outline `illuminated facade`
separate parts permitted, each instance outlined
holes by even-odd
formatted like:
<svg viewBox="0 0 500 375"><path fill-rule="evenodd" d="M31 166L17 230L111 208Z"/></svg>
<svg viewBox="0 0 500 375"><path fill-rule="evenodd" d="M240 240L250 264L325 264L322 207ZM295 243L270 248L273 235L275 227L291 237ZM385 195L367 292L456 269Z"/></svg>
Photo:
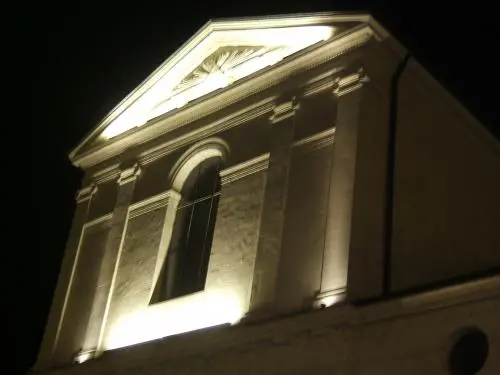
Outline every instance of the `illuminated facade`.
<svg viewBox="0 0 500 375"><path fill-rule="evenodd" d="M85 171L60 276L39 357L33 371L45 374L196 374L315 373L458 374L467 365L481 367L481 374L496 374L500 367L500 275L494 272L500 267L500 146L370 15L314 14L209 22L108 115L70 155L73 164ZM487 347L472 365L461 363L457 344Z"/></svg>

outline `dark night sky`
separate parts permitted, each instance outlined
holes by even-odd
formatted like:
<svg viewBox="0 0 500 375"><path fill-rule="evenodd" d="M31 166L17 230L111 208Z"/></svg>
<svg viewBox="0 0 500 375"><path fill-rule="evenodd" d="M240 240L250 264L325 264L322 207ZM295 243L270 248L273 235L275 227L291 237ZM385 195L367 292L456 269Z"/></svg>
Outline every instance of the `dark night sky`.
<svg viewBox="0 0 500 375"><path fill-rule="evenodd" d="M16 364L12 374L24 374L33 363L46 319L74 209L74 197L81 175L68 161L67 154L97 122L210 18L235 17L318 11L368 10L413 53L420 62L500 139L500 132L498 104L491 93L498 81L498 61L493 55L493 48L498 45L498 26L494 23L500 10L495 9L495 1L467 1L463 6L454 1L397 0L373 1L289 1L281 3L270 1L211 1L199 2L145 1L66 2L64 6L44 3L34 6L26 4L25 14L17 19L13 35L24 35L25 43L16 47L20 54L13 58L26 82L22 90L30 99L15 122L14 131L20 133L3 148L17 156L8 159L8 169L18 169L9 190L5 207L9 207L9 224L3 227L9 256L4 264L10 285L6 288L10 301L7 312L13 315L7 320L12 336L8 340L14 353L7 361ZM18 146L21 139L28 139L25 156L20 156Z"/></svg>

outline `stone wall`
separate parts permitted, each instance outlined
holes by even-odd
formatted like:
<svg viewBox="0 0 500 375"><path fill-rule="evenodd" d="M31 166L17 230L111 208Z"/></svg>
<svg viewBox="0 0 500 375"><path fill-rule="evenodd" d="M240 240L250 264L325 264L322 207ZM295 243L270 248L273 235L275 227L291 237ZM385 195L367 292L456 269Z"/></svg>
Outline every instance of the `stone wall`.
<svg viewBox="0 0 500 375"><path fill-rule="evenodd" d="M483 373L492 375L499 364L498 295L487 282L359 307L345 303L320 311L311 312L312 301L321 284L325 236L328 231L328 197L331 178L333 127L340 116L333 96L334 74L354 76L362 64L366 76L358 98L341 108L344 124L357 120L355 176L348 248L349 252L348 295L351 302L382 295L386 238L388 121L390 117L390 90L392 77L403 56L375 39L347 57L296 75L277 86L205 117L178 127L88 171L86 182L95 181L99 185L88 212L82 209L68 248L68 255L80 248L71 279L72 265L66 266L62 280L71 280L64 310L56 311L54 322L62 315L60 330L51 326L42 365L48 366L52 342L57 342L54 363L69 363L79 349L93 349L100 339L103 315L107 317L102 349L109 350L91 362L46 373L54 374L194 374L212 372L220 374L294 373L383 374L446 374L443 351L454 331L468 325L479 325L491 338L491 354ZM410 65L400 83L391 274L393 291L499 266L499 194L498 148L473 129L479 125L457 113L453 105L422 79ZM161 303L149 305L155 271L162 246L169 203L154 204L146 211L143 204L161 197L171 189L171 170L182 155L195 143L216 136L229 146L205 291ZM257 283L254 279L259 242L271 238L261 269L265 270L268 259L275 260L268 280L258 285L262 291L272 283L271 299L275 309L267 322L249 319L234 327L219 327L181 335L173 334L239 320L252 306L250 299ZM142 173L135 183L130 182L117 211L119 215L113 236L109 236L109 223L122 186L116 183L123 164L139 162ZM280 124L271 124L269 117L284 93L295 92L301 107ZM255 113L235 120L226 116L256 104ZM302 92L301 84L317 76L323 77L312 86L310 97ZM101 262L107 241L112 251L109 262ZM96 177L95 170L110 168L109 178ZM170 335L174 335L135 347L117 348ZM102 263L107 267L105 283L98 283ZM268 159L276 161L275 174L270 180ZM278 314L302 311L302 316L276 318ZM94 225L84 229L81 242L79 226L94 220ZM265 227L262 222L263 211L275 205L266 219ZM283 229L283 237L275 235L275 228Z"/></svg>
<svg viewBox="0 0 500 375"><path fill-rule="evenodd" d="M128 375L140 373L145 375L176 374L205 374L209 373L226 374L302 374L306 373L354 375L359 374L418 374L441 375L449 374L448 357L457 332L467 327L477 327L487 335L489 343L489 353L480 375L496 375L500 364L500 328L497 315L500 310L499 277L457 286L364 306L340 305L291 317L284 317L265 323L214 329L176 336L138 346L104 353L101 357L82 364L51 371L47 375L119 374Z"/></svg>
<svg viewBox="0 0 500 375"><path fill-rule="evenodd" d="M430 76L414 60L410 60L400 80L399 89L394 196L394 212L392 274L393 290L399 290L470 274L481 272L500 267L500 151L500 144Z"/></svg>
<svg viewBox="0 0 500 375"><path fill-rule="evenodd" d="M320 289L321 268L325 246L326 223L328 195L330 180L330 169L333 145L333 131L330 134L310 143L300 144L294 147L287 200L285 225L282 252L278 275L277 308L282 311L296 311L310 308L315 295Z"/></svg>
<svg viewBox="0 0 500 375"><path fill-rule="evenodd" d="M142 213L136 216L130 214L120 256L113 289L109 313L106 322L107 332L103 341L108 342L109 331L124 316L147 308L151 294L154 271L160 243L165 215L167 207L161 207L156 209Z"/></svg>
<svg viewBox="0 0 500 375"><path fill-rule="evenodd" d="M83 232L77 258L64 312L64 317L60 329L57 345L54 356L55 362L60 363L66 363L71 362L76 353L83 348L89 320L95 296L99 294L96 287L98 283L100 265L104 255L106 239L109 232L109 221L85 227Z"/></svg>
<svg viewBox="0 0 500 375"><path fill-rule="evenodd" d="M130 208L113 284L109 307L106 317L102 348L106 350L153 339L181 331L186 331L222 322L226 323L228 319L239 319L247 312L252 284L254 262L260 222L268 156L265 154L241 164L223 170L223 183L206 283L204 291L173 300L154 304L150 304L154 280L155 269L163 246L168 248L168 242L163 242L164 231L168 230L167 213L170 202L167 198L162 198L165 192L142 201L133 203ZM89 320L89 327L97 326L101 324L102 316L96 316L94 321ZM184 324L177 324L178 315L185 316ZM146 191L150 189L138 183L139 189ZM153 178L145 180L153 184L159 178ZM94 342L94 348L97 340L86 337L87 342ZM105 300L97 299L95 303L107 304ZM151 325L160 318L160 326ZM218 310L211 313L204 310L214 309ZM171 321L165 325L165 321L170 316ZM144 177L150 169L145 168ZM218 304L224 307L220 312ZM167 170L165 180L169 180ZM129 336L127 332L136 332ZM86 332L95 337L94 333Z"/></svg>

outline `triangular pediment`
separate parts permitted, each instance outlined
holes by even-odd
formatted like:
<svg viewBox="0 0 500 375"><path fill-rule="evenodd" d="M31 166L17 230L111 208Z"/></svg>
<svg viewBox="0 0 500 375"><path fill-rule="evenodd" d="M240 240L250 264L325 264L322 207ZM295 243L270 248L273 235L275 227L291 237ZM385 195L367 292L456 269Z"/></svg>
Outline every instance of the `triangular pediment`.
<svg viewBox="0 0 500 375"><path fill-rule="evenodd" d="M77 159L79 154L113 141L124 136L133 130L142 127L154 118L172 113L190 103L261 71L308 47L329 39L349 28L367 21L367 15L315 14L312 15L276 17L209 22L183 46L167 60L149 77L114 109L106 117L97 127L70 155L71 160Z"/></svg>

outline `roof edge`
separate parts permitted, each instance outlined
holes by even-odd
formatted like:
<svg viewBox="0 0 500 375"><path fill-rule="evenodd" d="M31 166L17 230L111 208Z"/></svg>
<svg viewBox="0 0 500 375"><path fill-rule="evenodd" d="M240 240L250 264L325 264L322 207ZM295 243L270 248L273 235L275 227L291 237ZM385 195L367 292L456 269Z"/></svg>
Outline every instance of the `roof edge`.
<svg viewBox="0 0 500 375"><path fill-rule="evenodd" d="M237 18L229 18L213 19L208 21L190 38L178 48L160 65L150 74L132 91L105 115L98 125L86 134L72 151L67 155L72 163L80 150L96 135L114 120L127 108L131 105L163 76L164 71L170 68L213 31L240 28L247 28L251 26L255 27L258 21L259 28L268 27L290 27L302 25L309 25L326 23L331 22L369 22L372 16L365 12L319 12L315 13L302 13L278 15Z"/></svg>

